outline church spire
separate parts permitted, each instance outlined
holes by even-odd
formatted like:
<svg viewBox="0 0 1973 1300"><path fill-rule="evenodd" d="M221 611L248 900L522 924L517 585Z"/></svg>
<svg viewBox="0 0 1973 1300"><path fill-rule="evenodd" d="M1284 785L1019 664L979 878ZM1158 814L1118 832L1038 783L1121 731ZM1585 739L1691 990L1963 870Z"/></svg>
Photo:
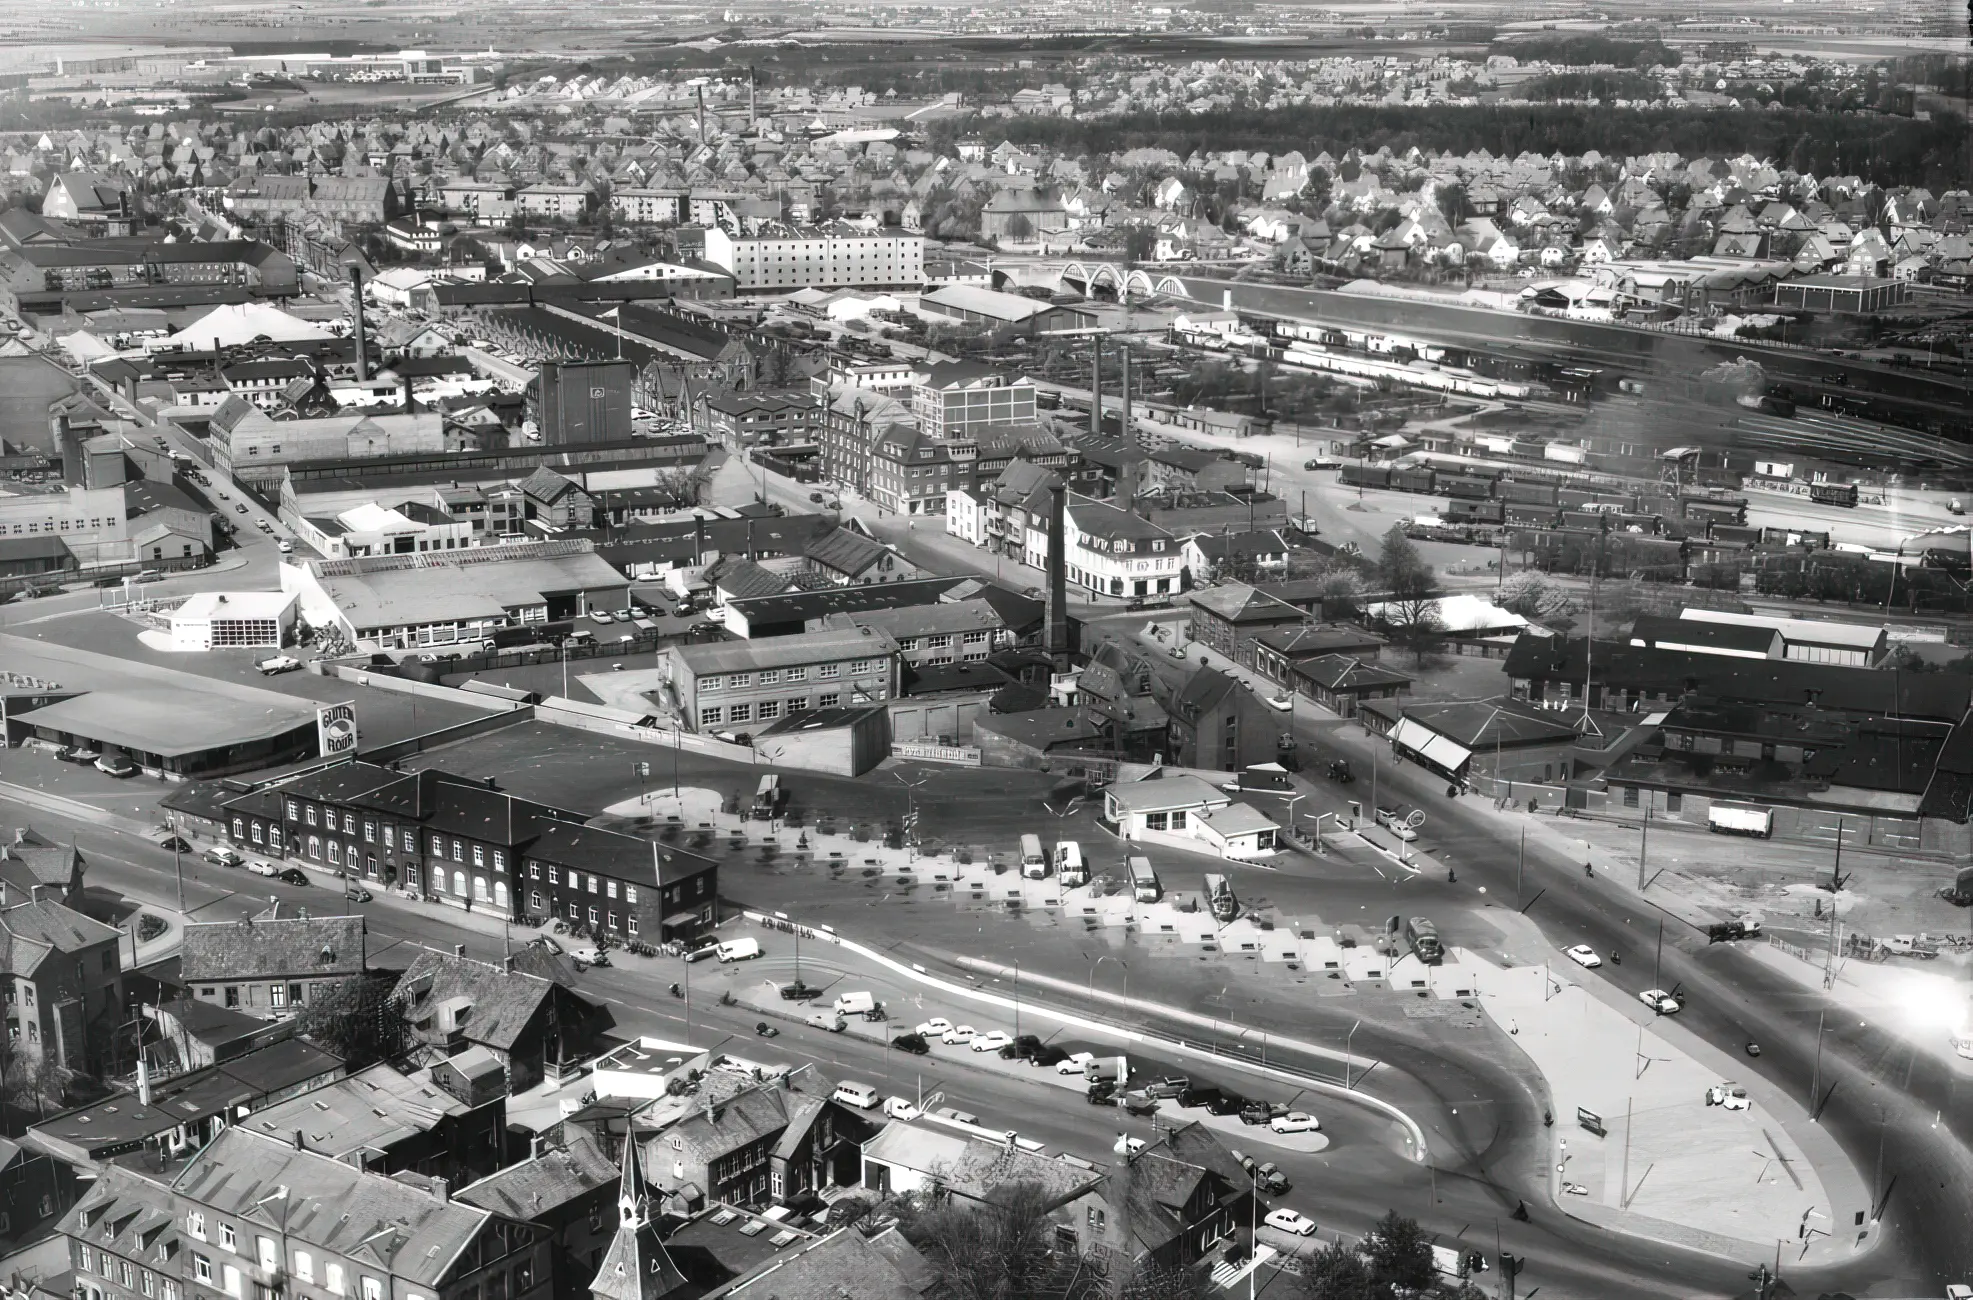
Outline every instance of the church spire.
<svg viewBox="0 0 1973 1300"><path fill-rule="evenodd" d="M648 1194L642 1177L634 1131L625 1134L618 1201L619 1227L634 1231L649 1225Z"/></svg>

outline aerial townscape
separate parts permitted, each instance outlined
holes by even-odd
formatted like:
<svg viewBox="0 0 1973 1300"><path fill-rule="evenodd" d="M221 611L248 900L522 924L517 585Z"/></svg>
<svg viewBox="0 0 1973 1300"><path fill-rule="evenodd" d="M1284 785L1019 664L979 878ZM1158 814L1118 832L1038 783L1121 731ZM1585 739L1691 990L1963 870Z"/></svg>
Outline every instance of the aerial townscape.
<svg viewBox="0 0 1973 1300"><path fill-rule="evenodd" d="M576 5L529 0L0 0L0 1300L1973 1300L1973 15L1941 0L1525 0L1039 0Z"/></svg>

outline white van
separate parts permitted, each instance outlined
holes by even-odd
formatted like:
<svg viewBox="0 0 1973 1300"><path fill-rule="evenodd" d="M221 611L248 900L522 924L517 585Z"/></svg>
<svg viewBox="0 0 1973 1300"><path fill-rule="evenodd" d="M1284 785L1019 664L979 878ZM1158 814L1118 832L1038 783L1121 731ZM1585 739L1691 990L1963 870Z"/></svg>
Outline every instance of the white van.
<svg viewBox="0 0 1973 1300"><path fill-rule="evenodd" d="M823 1009L815 1012L806 1017L806 1023L813 1027L821 1028L829 1032L841 1032L847 1027L844 1018L833 1009Z"/></svg>
<svg viewBox="0 0 1973 1300"><path fill-rule="evenodd" d="M1062 884L1066 886L1080 885L1087 882L1087 871L1078 841L1063 840L1055 845L1055 871Z"/></svg>
<svg viewBox="0 0 1973 1300"><path fill-rule="evenodd" d="M853 1082L843 1082L838 1085L831 1096L834 1101L866 1110L874 1107L878 1103L879 1095L876 1089L868 1084Z"/></svg>
<svg viewBox="0 0 1973 1300"><path fill-rule="evenodd" d="M1048 867L1048 860L1043 851L1040 838L1034 834L1023 834L1020 839L1022 873L1026 878L1041 879L1047 875Z"/></svg>
<svg viewBox="0 0 1973 1300"><path fill-rule="evenodd" d="M874 1010L877 1004L873 994L867 991L858 991L839 994L834 1002L834 1010L840 1015L865 1015Z"/></svg>
<svg viewBox="0 0 1973 1300"><path fill-rule="evenodd" d="M758 940L751 938L743 938L720 943L717 948L716 955L719 962L727 963L760 957L762 952Z"/></svg>

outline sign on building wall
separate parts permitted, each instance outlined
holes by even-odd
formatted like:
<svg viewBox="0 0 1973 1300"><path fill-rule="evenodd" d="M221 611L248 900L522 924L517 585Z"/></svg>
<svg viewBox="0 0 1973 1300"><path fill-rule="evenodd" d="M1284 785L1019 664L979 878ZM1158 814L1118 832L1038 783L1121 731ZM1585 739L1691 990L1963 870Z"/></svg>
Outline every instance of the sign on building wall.
<svg viewBox="0 0 1973 1300"><path fill-rule="evenodd" d="M318 754L324 758L345 755L354 756L357 751L358 735L353 701L317 706Z"/></svg>

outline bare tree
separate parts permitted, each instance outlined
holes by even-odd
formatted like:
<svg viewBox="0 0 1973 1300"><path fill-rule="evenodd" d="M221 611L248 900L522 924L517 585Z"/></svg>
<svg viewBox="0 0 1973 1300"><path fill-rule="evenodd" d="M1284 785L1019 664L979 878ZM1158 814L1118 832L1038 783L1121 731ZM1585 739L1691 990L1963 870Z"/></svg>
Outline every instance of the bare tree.
<svg viewBox="0 0 1973 1300"><path fill-rule="evenodd" d="M945 1201L918 1215L906 1228L906 1234L925 1256L939 1278L935 1293L939 1300L1023 1300L1049 1289L1058 1265L1051 1251L1051 1233L1046 1192L1036 1183L1012 1183L995 1188L982 1205L963 1207Z"/></svg>
<svg viewBox="0 0 1973 1300"><path fill-rule="evenodd" d="M1444 629L1438 606L1442 592L1435 572L1425 561L1400 525L1393 525L1384 537L1376 577L1385 590L1384 617L1400 640L1411 646L1416 662L1422 663L1424 646L1433 633Z"/></svg>

